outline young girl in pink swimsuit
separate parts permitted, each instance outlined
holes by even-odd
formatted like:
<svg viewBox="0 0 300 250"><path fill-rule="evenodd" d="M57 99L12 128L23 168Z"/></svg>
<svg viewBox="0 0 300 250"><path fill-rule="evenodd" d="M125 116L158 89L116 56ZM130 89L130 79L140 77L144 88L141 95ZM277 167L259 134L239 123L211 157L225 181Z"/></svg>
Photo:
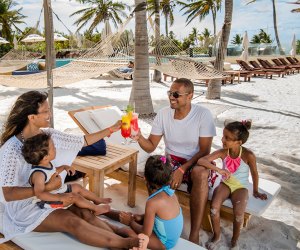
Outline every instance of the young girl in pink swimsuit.
<svg viewBox="0 0 300 250"><path fill-rule="evenodd" d="M221 239L220 228L220 209L224 201L228 198L230 198L232 202L234 215L233 230L233 235L231 241L231 249L238 249L237 243L240 233L240 229L243 222L244 214L247 205L248 197L248 189L249 169L251 174L253 182L253 196L263 200L267 199L267 195L258 192L258 175L256 163L256 157L252 151L242 146L247 140L249 136L249 130L251 127L251 121L245 121L239 122L238 121L225 124L222 140L223 148L198 160L198 164L215 171L222 175L222 180L219 186L214 191L211 206L211 215L214 235L211 240L206 245L207 248L211 250L216 248ZM223 162L223 167L222 169L215 166L211 162L219 158L221 158Z"/></svg>

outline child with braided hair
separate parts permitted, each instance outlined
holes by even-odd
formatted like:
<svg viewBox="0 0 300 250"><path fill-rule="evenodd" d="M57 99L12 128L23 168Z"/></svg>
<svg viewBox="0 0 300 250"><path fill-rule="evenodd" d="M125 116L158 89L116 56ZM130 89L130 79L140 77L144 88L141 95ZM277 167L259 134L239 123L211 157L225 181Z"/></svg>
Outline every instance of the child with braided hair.
<svg viewBox="0 0 300 250"><path fill-rule="evenodd" d="M148 249L169 249L175 246L182 232L183 226L183 217L180 205L175 194L174 195L175 190L169 187L172 173L172 168L168 159L165 156L155 155L149 157L145 166L145 178L149 196L146 203L145 214L141 216L133 215L127 212L121 212L119 216L120 218L120 222L130 227L130 229L126 228L118 229L128 236L136 236L136 234L143 233L149 236L149 240Z"/></svg>
<svg viewBox="0 0 300 250"><path fill-rule="evenodd" d="M241 122L237 121L227 123L225 120L225 126L222 139L223 148L216 151L198 160L198 164L212 170L217 172L222 175L222 180L219 186L214 191L211 206L211 214L213 230L214 234L210 242L206 243L206 247L211 250L216 248L221 239L220 230L220 209L224 201L228 198L230 198L233 206L234 219L233 224L233 235L231 241L231 249L238 249L238 245L237 243L240 233L240 229L243 222L244 214L247 205L248 197L248 189L249 169L251 174L253 182L253 197L266 200L268 195L258 192L258 175L255 154L249 149L242 146L247 140L249 136L249 130L251 127L251 120ZM221 158L223 162L223 169L219 168L212 164L211 162L219 158Z"/></svg>

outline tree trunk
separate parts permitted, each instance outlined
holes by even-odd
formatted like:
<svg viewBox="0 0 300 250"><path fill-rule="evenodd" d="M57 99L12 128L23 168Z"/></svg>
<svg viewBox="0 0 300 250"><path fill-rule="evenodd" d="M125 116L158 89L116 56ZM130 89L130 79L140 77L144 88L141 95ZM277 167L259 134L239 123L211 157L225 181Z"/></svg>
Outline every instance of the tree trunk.
<svg viewBox="0 0 300 250"><path fill-rule="evenodd" d="M274 26L275 36L279 51L281 55L285 55L285 54L281 46L281 44L279 38L277 27L277 20L276 9L275 0L272 0L273 12L273 20Z"/></svg>
<svg viewBox="0 0 300 250"><path fill-rule="evenodd" d="M155 26L154 24L155 30L155 41L156 53L159 55L161 55L160 42L160 14L159 12L160 2L159 0L155 0ZM153 80L156 82L161 82L162 76L161 72L155 69L154 72ZM159 57L156 57L156 64L160 65L161 64L160 59Z"/></svg>
<svg viewBox="0 0 300 250"><path fill-rule="evenodd" d="M44 0L44 18L45 26L46 48L46 61L47 77L48 99L51 113L54 114L53 111L53 70L55 63L54 39L53 26L53 18L51 4L51 0ZM54 115L52 115L50 119L50 123L52 128L54 127Z"/></svg>
<svg viewBox="0 0 300 250"><path fill-rule="evenodd" d="M149 114L154 112L153 107L150 91L149 76L149 65L148 40L147 28L146 15L146 9L136 12L135 13L135 62L133 80L132 84L132 88L129 103L135 106L135 111L140 114ZM135 6L145 2L142 0L135 0Z"/></svg>
<svg viewBox="0 0 300 250"><path fill-rule="evenodd" d="M168 37L169 36L168 31L168 17L169 16L165 15L165 27L166 37Z"/></svg>
<svg viewBox="0 0 300 250"><path fill-rule="evenodd" d="M220 71L223 71L223 66L229 38L230 34L232 17L233 9L233 0L225 0L225 14L224 23L222 29L221 42L220 40L219 47L217 53L215 65L214 68ZM221 80L212 80L208 85L206 96L207 99L220 99L221 97Z"/></svg>

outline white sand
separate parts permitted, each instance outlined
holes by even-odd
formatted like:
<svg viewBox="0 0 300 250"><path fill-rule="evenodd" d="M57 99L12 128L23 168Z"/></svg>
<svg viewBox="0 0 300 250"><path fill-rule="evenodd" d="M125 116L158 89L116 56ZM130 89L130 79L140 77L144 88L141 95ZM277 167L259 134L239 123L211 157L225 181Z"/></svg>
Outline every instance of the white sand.
<svg viewBox="0 0 300 250"><path fill-rule="evenodd" d="M214 139L213 144L214 149L220 148L223 123L225 119L253 119L253 124L249 140L245 145L256 153L259 173L261 177L280 183L282 187L281 191L277 198L261 217L252 217L247 228L242 230L240 238L240 249L296 249L300 247L300 197L299 193L300 187L300 135L299 131L300 119L300 73L282 78L276 77L272 80L259 78L253 78L251 82L246 82L222 87L222 99L211 101L205 99L205 95L197 97L192 101L210 108L215 118L217 129L217 135ZM128 104L131 86L131 81L99 79L91 79L61 88L55 88L54 93L55 97L54 102L55 126L58 130L78 133L77 125L67 116L67 111L93 105L113 104L121 108ZM107 181L106 196L114 197L113 206L120 209L130 210L126 205L127 189L117 181L111 179ZM17 96L27 90L5 87L0 85L0 120L1 126L7 113ZM151 93L155 111L168 104L166 92L172 82L167 82L163 84L151 83ZM222 241L219 249L228 249L229 244L232 233L232 224L226 221L222 221ZM131 211L143 212L145 200L148 194L138 191L137 196L137 206ZM185 225L183 237L187 237L189 233L189 212L184 210L185 218ZM202 85L195 87L195 96L205 92L206 88ZM142 131L146 134L150 132L151 124L141 123ZM201 242L206 242L211 235L205 232L201 232ZM159 153L163 152L163 142L155 152Z"/></svg>

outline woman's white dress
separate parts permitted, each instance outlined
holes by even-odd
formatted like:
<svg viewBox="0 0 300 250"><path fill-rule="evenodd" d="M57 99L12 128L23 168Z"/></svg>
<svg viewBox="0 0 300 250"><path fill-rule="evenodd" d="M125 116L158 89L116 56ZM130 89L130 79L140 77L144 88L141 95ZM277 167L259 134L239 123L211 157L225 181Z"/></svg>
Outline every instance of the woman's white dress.
<svg viewBox="0 0 300 250"><path fill-rule="evenodd" d="M54 209L50 208L41 209L36 204L32 203L33 197L27 199L9 202L1 200L0 207L0 223L0 227L5 238L0 239L0 243L7 241L18 235L33 231ZM28 181L31 168L31 164L28 164L23 157L21 151L23 144L17 137L13 136L0 148L0 188L2 193L2 187L30 187ZM45 132L50 133L56 148L56 159L51 163L56 167L63 165L71 165L77 154L82 147L84 142L83 136L71 135L50 128L48 129L43 129Z"/></svg>

